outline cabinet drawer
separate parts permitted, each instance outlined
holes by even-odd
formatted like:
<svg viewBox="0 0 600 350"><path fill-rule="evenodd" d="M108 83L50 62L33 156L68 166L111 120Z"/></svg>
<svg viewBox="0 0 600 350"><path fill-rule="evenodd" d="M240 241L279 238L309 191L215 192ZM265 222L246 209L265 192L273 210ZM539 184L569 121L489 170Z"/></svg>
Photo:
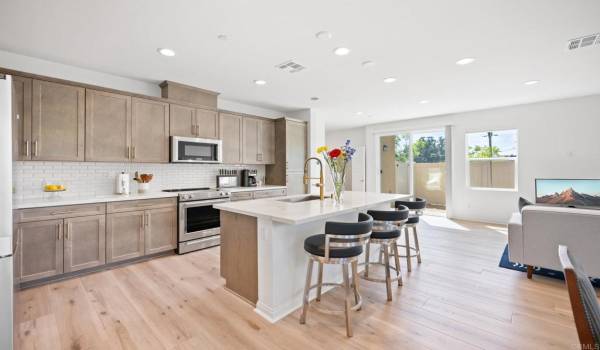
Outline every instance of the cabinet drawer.
<svg viewBox="0 0 600 350"><path fill-rule="evenodd" d="M128 201L111 202L107 203L107 213L115 213L122 212L143 210L151 208L156 208L175 207L177 204L177 198L164 198L162 199L134 200Z"/></svg>
<svg viewBox="0 0 600 350"><path fill-rule="evenodd" d="M257 191L253 194L255 199L264 198L286 196L288 190L284 189L275 189L273 190L267 190Z"/></svg>
<svg viewBox="0 0 600 350"><path fill-rule="evenodd" d="M98 215L103 215L106 211L106 207L105 203L96 203L92 204L88 204L64 206L45 207L41 208L20 209L14 211L14 221L18 223L66 218L74 217Z"/></svg>
<svg viewBox="0 0 600 350"><path fill-rule="evenodd" d="M231 201L238 201L245 200L249 200L254 198L254 191L245 191L243 192L233 192L230 197Z"/></svg>

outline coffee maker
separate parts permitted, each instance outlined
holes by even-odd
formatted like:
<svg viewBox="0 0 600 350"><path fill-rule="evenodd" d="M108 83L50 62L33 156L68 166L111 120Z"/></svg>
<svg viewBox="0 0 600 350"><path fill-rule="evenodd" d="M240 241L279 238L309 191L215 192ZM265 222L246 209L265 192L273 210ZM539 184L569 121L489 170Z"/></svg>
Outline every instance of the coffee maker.
<svg viewBox="0 0 600 350"><path fill-rule="evenodd" d="M241 173L241 185L244 187L256 187L257 185L257 170L255 169L243 169Z"/></svg>

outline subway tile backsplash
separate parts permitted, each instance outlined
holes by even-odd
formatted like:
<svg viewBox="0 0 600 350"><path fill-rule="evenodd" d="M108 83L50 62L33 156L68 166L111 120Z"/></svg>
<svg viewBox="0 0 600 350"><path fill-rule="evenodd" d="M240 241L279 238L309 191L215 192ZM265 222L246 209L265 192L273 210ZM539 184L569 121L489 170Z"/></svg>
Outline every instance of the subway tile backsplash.
<svg viewBox="0 0 600 350"><path fill-rule="evenodd" d="M151 192L169 188L202 187L215 187L217 174L219 169L235 169L240 170L246 168L257 169L259 179L264 181L265 167L264 165L198 164L159 164L125 163L79 162L60 162L21 161L13 163L13 176L14 198L18 200L33 198L41 198L46 194L41 190L44 182L51 184L57 183L65 185L68 190L60 195L65 196L105 195L115 193L115 176L122 171L128 172L133 179L134 172L147 173L152 173L154 177L150 184ZM137 191L137 183L132 180L131 187L132 192Z"/></svg>

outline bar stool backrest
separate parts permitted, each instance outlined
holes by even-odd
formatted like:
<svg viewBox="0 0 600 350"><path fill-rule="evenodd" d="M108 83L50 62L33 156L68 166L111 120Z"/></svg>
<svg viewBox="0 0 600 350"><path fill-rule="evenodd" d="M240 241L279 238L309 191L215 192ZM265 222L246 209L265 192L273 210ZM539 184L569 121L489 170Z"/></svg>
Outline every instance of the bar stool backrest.
<svg viewBox="0 0 600 350"><path fill-rule="evenodd" d="M414 211L417 215L421 215L426 206L427 203L425 199L419 198L415 198L415 200L413 201L396 201L395 203L395 207L398 208L402 206L407 207L410 211Z"/></svg>
<svg viewBox="0 0 600 350"><path fill-rule="evenodd" d="M373 231L376 232L389 231L396 230L406 222L409 216L409 209L405 207L394 210L370 210L366 213L373 218Z"/></svg>
<svg viewBox="0 0 600 350"><path fill-rule="evenodd" d="M329 259L330 248L346 248L362 246L367 242L371 234L373 226L373 219L369 214L359 213L358 222L326 222L325 229L325 259Z"/></svg>

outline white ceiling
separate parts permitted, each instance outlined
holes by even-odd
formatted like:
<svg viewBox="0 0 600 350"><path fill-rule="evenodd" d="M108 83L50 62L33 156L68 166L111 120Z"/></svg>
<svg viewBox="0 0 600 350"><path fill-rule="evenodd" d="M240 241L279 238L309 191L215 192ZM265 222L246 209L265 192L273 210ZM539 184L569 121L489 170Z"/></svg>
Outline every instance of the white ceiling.
<svg viewBox="0 0 600 350"><path fill-rule="evenodd" d="M566 51L567 39L600 32L600 0L426 0L420 1L310 0L296 1L272 0L167 1L147 0L97 0L93 1L61 0L0 0L0 49L123 76L150 81L173 80L221 92L222 97L284 111L312 108L322 111L328 128L344 128L374 123L567 97L600 93L600 45L571 52ZM309 68L294 75L277 71L273 66L291 58ZM178 54L171 59L156 54L158 47L172 48ZM353 50L347 57L332 55L333 48L344 46ZM315 32L329 30L334 37L327 41L315 39ZM476 63L458 67L454 62L463 57L476 57ZM382 79L389 76L398 78L394 84L383 84ZM533 79L542 81L539 85L525 86L522 82ZM253 84L254 79L265 79L269 84L260 87ZM360 63L372 59L377 65L366 69ZM227 41L216 39L219 34L228 35ZM311 96L318 96L320 101L310 101Z"/></svg>

